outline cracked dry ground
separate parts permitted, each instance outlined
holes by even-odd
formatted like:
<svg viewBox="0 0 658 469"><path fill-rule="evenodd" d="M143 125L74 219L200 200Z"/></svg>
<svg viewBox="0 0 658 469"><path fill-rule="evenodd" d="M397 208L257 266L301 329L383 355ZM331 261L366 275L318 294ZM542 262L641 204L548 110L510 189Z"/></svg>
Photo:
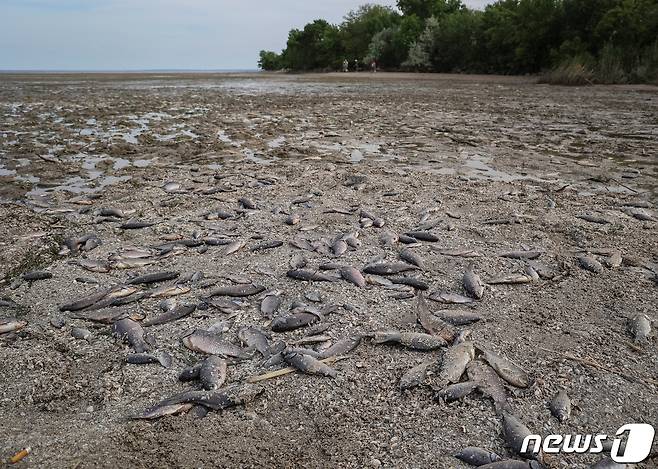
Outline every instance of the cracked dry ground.
<svg viewBox="0 0 658 469"><path fill-rule="evenodd" d="M269 321L259 313L259 296L243 298L235 316L210 308L166 324L146 328L157 349L173 356L173 366L125 364L130 348L112 336L110 326L77 319L57 307L104 286L125 282L130 276L155 271L202 272L221 287L245 279L282 293L281 316L294 301L319 293L323 304L341 307L324 317L330 341L379 329L423 330L414 320L415 300L396 298L407 290L369 284L364 289L347 282L303 282L285 277L292 257L302 251L288 243L296 237L316 241L317 251L303 251L311 270L328 261L361 268L378 255L393 263L403 248L412 249L427 265L408 274L429 283L429 291L465 294L461 278L470 264L484 281L503 275L524 272L527 262L498 256L512 250L541 250L538 262L555 275L523 285L487 285L482 299L466 306L427 301L433 310L468 308L484 319L458 330L471 330L470 339L513 360L529 373L532 384L526 388L506 387L510 406L525 425L538 434L613 433L625 422L658 423L658 352L654 338L635 344L627 329L628 318L641 313L656 321L658 242L655 223L658 93L651 87L551 88L520 78L407 75L140 75L2 76L0 145L1 297L20 306L2 305L0 317L15 317L29 324L17 332L0 335L0 434L0 457L5 460L25 445L33 451L15 467L470 467L451 456L465 446L480 446L512 458L491 400L477 392L455 403L436 402L430 385L401 392L397 382L407 370L431 358L440 363L444 349L423 353L366 339L335 366L336 379L295 373L262 382L264 391L255 401L196 419L191 413L147 421L129 419L158 401L196 386L176 379L181 369L203 357L180 344L185 332L228 320L224 339L237 344L240 327L253 324L269 332ZM226 256L224 246L179 247L149 266L95 273L78 266L80 258L105 261L128 247L151 247L196 236L244 241L245 248ZM423 218L435 221L436 242L383 244L381 238L413 230ZM103 244L78 256L59 254L63 239L95 233ZM257 356L228 367L228 384L270 371ZM546 406L558 389L566 389L574 405L571 418L560 424ZM576 257L588 252L604 263L614 250L622 253L622 265L595 273L582 269ZM100 208L118 208L128 217L157 223L141 230L120 230L121 220L102 220ZM360 246L335 258L322 243L357 230ZM588 467L598 456L562 455L546 459L547 467ZM120 308L148 318L159 314L159 299L147 298ZM199 281L175 301L198 302L212 288ZM21 274L37 269L52 272L52 278L33 282L21 281ZM384 219L384 227L362 226L361 208ZM306 336L303 328L270 336L290 344ZM270 240L284 241L281 247L252 252L253 245ZM482 256L469 258L444 255L447 250L474 250ZM72 338L71 328L84 327L93 334L88 341ZM255 202L257 210L243 210L237 201L244 196ZM221 209L233 216L223 221L207 214ZM173 180L183 190L168 193L162 187ZM284 223L289 212L302 219L296 226ZM577 216L586 214L607 221L595 224ZM75 281L82 276L96 279L99 285ZM486 224L487 220L515 220L509 224ZM633 217L639 209L649 220ZM433 372L426 384L438 384ZM325 213L336 207L347 213Z"/></svg>

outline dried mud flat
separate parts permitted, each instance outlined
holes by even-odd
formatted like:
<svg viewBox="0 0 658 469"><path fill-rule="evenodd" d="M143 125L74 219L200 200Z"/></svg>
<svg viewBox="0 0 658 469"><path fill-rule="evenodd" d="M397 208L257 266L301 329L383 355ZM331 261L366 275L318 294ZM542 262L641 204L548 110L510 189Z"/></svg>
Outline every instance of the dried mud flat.
<svg viewBox="0 0 658 469"><path fill-rule="evenodd" d="M400 392L398 380L410 368L443 354L375 344L368 338L334 366L336 379L295 373L262 382L264 392L251 403L195 418L191 413L147 421L129 419L155 403L196 386L177 380L180 370L203 357L180 344L184 332L225 320L232 324L223 338L238 345L237 331L246 324L269 330L269 321L260 314L258 295L242 299L236 315L201 309L180 320L146 328L158 348L174 357L172 366L125 364L129 347L112 336L110 326L77 319L57 307L104 286L125 282L131 275L162 271L201 272L217 286L194 283L176 301L198 302L210 289L246 279L283 293L278 315L285 314L292 302L319 293L323 304L342 306L324 318L331 341L380 329L423 330L413 322L415 299L394 299L401 291L372 284L363 289L345 281L305 282L285 277L292 257L302 252L311 270L328 261L362 268L377 255L396 262L401 249L410 249L425 261L425 270L410 272L435 290L464 294L461 277L470 264L483 280L524 271L527 261L498 256L508 250L540 250L538 261L555 276L520 285L487 285L482 299L466 306L484 319L466 327L472 340L512 359L531 375L529 388L507 387L510 406L525 425L538 434L614 433L623 423L658 423L658 353L655 337L635 344L627 329L628 318L643 313L656 322L658 250L655 221L658 133L658 93L654 87L551 88L520 78L401 75L4 75L0 76L0 235L0 297L20 306L0 306L0 317L14 317L29 323L21 330L0 335L0 457L4 461L26 445L32 452L14 467L470 467L451 456L465 446L480 446L512 458L491 400L477 392L451 405L436 401L428 385ZM245 248L226 256L224 246L180 246L148 266L92 274L75 263L85 258L106 261L125 248L163 245L177 237L186 241L208 237L244 241ZM289 244L292 239L331 240L358 230L360 246L334 258L326 248L303 252ZM380 241L387 231L398 235L412 230L424 219L438 222L431 230L439 240L408 245ZM546 404L559 389L566 389L575 407L569 420L560 424L551 414ZM79 255L59 254L64 239L95 233L103 244ZM257 356L228 367L228 384L268 371ZM621 252L622 265L594 273L580 267L577 257L589 252L604 263L613 251ZM587 455L562 455L546 459L547 467L587 467L599 458ZM120 308L149 318L159 314L158 299L148 297ZM362 226L361 209L384 219L384 227ZM128 217L156 223L133 231L118 228ZM303 329L270 335L291 344L306 335ZM53 277L32 282L20 280L23 272L47 270ZM126 219L102 219L100 208L120 209ZM71 327L84 327L93 333L87 341L73 338ZM473 250L483 255L470 258L444 255L449 250ZM250 248L274 239L283 246L253 252ZM429 301L432 310L465 308ZM238 198L253 200L257 210L241 208ZM295 226L284 223L290 212L301 218ZM220 210L233 215L227 220L207 214ZM93 277L100 285L77 282L78 277ZM604 224L577 217L586 214ZM637 467L655 467L655 459Z"/></svg>

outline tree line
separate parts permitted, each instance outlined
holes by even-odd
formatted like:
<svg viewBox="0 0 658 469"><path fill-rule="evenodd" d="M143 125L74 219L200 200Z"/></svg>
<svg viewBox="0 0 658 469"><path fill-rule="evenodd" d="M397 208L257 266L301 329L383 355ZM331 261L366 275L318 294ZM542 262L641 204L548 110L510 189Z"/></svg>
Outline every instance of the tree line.
<svg viewBox="0 0 658 469"><path fill-rule="evenodd" d="M341 24L331 24L321 18L289 32L286 48L280 53L261 50L259 64L262 70L317 71L340 70L345 59L353 70L356 64L365 70L375 60L378 67L387 70L513 74L541 74L548 81L577 84L592 82L610 83L641 82L658 83L658 0L499 0L482 10L468 8L459 0L398 0L396 9L374 4L367 4L347 14Z"/></svg>

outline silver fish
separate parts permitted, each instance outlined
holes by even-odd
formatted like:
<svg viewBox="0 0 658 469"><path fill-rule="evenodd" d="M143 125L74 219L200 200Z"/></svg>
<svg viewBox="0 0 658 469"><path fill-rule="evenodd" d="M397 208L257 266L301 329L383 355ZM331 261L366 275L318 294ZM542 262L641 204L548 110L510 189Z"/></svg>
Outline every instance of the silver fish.
<svg viewBox="0 0 658 469"><path fill-rule="evenodd" d="M560 422L564 422L566 420L570 417L571 409L571 401L569 397L564 390L560 390L553 398L550 402L549 405L551 412Z"/></svg>

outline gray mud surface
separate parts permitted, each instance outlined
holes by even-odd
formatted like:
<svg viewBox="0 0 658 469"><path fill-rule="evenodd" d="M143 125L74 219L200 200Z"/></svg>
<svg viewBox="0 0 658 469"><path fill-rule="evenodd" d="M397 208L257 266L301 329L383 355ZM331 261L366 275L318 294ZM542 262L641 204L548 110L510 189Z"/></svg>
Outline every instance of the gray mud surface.
<svg viewBox="0 0 658 469"><path fill-rule="evenodd" d="M498 256L506 250L541 250L538 261L555 275L524 285L487 285L482 299L466 306L484 319L467 327L475 344L485 345L522 366L533 380L529 388L506 387L514 413L538 434L611 433L630 422L658 423L658 352L655 336L636 344L627 329L628 318L641 313L657 321L658 223L629 216L628 204L645 205L644 214L655 217L658 152L658 93L654 87L548 87L520 78L405 75L0 75L0 297L20 306L0 306L0 315L29 322L23 329L0 335L0 458L4 461L25 446L32 449L28 457L12 467L469 467L451 456L464 446L480 446L512 458L491 400L477 392L451 405L436 401L430 385L401 392L397 382L408 369L444 352L420 352L363 340L357 349L332 366L339 372L335 379L295 373L261 382L265 391L253 402L198 418L188 413L146 422L129 418L159 401L197 385L177 381L179 370L203 357L180 344L186 330L203 329L223 319L232 325L222 338L238 344L237 331L246 324L269 330L269 321L259 313L259 296L240 299L240 308L231 316L211 307L174 322L146 328L157 349L173 355L173 366L125 364L129 346L113 337L109 326L77 319L57 307L103 287L124 282L133 275L160 271L201 272L222 287L244 279L283 292L279 316L308 292L319 292L323 304L342 306L324 318L331 341L384 328L422 332L421 326L409 321L415 311L414 299L395 299L406 287L356 286L347 282L304 282L285 277L292 257L301 251L288 243L295 237L327 241L358 230L361 245L336 258L324 249L303 252L312 270L328 260L362 269L375 255L396 262L403 243L381 244L381 234L410 232L423 218L440 221L432 230L439 242L420 242L410 248L426 262L426 269L409 273L430 283L430 291L464 292L461 278L470 263L483 280L524 271L527 262ZM92 273L71 262L83 258L104 260L129 247L151 247L196 236L243 240L245 248L226 256L224 246L178 247L149 266ZM605 263L607 250L621 252L623 265L594 273L581 268L576 257L587 252ZM257 356L228 367L228 384L270 371ZM575 405L570 419L561 424L550 413L546 404L559 389L565 389ZM79 255L60 253L64 239L95 233L103 244ZM546 458L548 468L586 468L599 458L591 455L558 455ZM120 308L149 317L159 314L159 299L147 298ZM197 302L211 290L193 282L188 293L173 298L179 302ZM383 218L384 227L361 227L360 208ZM137 231L118 229L129 217L157 223ZM107 206L124 211L126 219L102 220L97 211ZM471 258L442 255L440 249L472 249L483 255ZM39 269L52 273L52 279L21 281L22 273ZM270 335L291 344L307 334L303 329ZM253 252L249 248L271 239L284 241L281 247ZM70 336L73 326L92 331L88 342ZM575 216L589 213L607 219L608 223L592 223ZM255 202L258 210L243 210L237 201L244 196ZM207 213L221 209L234 215L229 220L215 219ZM433 310L465 308L427 300ZM301 217L297 225L283 223L290 212ZM167 193L162 187L173 180L181 190ZM77 282L78 277L94 277L100 285ZM515 220L510 224L486 224L499 218ZM324 213L333 208L348 210L348 214ZM61 329L50 324L55 318L66 322ZM655 459L637 467L657 467Z"/></svg>

